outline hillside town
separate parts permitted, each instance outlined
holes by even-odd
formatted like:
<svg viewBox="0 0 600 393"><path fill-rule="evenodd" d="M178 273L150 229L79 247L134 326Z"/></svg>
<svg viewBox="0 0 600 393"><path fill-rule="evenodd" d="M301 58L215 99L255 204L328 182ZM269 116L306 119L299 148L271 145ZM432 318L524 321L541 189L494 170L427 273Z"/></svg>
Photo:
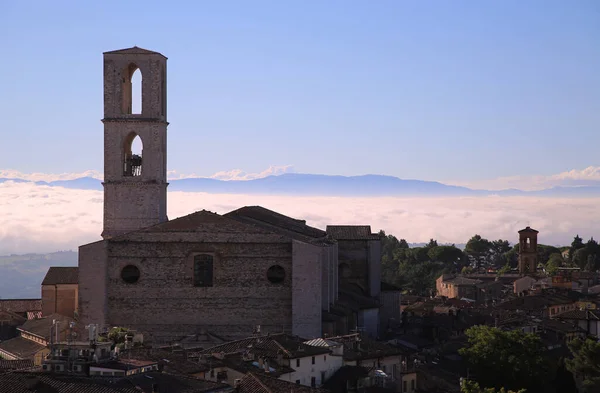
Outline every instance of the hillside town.
<svg viewBox="0 0 600 393"><path fill-rule="evenodd" d="M497 388L488 368L477 367L475 350L483 342L523 339L523 357L527 357L530 343L543 353L542 361L553 366L547 370L515 370L512 382L528 392L575 392L587 383L586 374L572 374L568 366L574 357L572 343L600 339L600 274L577 267L558 266L552 275L540 268L538 241L544 234L528 226L513 235L518 247L518 264L514 270L494 271L477 265L462 272L441 274L436 280L434 294L414 294L382 279L382 235L369 226L333 223L322 229L309 226L303 218L290 217L260 206L244 206L224 214L202 210L171 220L167 216L167 131L166 56L149 50L136 47L104 53L104 217L102 239L80 247L78 267L51 267L40 285L39 299L0 299L0 387L10 386L11 392L144 392L148 393L253 392L387 392L414 393L461 392L470 382ZM131 113L131 76L137 69L143 74L141 114ZM138 137L143 141L143 155L131 152L132 141Z"/></svg>

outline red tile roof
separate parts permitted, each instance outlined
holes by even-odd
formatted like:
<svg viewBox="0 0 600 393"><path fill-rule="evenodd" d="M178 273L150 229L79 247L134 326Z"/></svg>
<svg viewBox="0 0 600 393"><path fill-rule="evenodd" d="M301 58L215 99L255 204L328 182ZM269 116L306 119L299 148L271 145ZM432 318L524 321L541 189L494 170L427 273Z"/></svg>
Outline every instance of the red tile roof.
<svg viewBox="0 0 600 393"><path fill-rule="evenodd" d="M41 299L0 299L0 310L6 310L25 315L29 311L42 311L42 304Z"/></svg>
<svg viewBox="0 0 600 393"><path fill-rule="evenodd" d="M66 393L140 393L140 391L133 386L123 387L111 386L111 381L107 379L96 379L46 373L34 373L13 372L5 374L0 374L0 393L22 393L43 392Z"/></svg>
<svg viewBox="0 0 600 393"><path fill-rule="evenodd" d="M295 393L324 393L329 391L326 390L300 385L268 376L249 373L243 377L239 383L238 388L238 393L272 393L289 392L291 391Z"/></svg>
<svg viewBox="0 0 600 393"><path fill-rule="evenodd" d="M258 225L272 232L282 233L295 238L299 236L311 239L317 239L326 237L326 232L322 230L306 225L306 221L293 218L259 206L246 206L225 214L225 216L239 221Z"/></svg>

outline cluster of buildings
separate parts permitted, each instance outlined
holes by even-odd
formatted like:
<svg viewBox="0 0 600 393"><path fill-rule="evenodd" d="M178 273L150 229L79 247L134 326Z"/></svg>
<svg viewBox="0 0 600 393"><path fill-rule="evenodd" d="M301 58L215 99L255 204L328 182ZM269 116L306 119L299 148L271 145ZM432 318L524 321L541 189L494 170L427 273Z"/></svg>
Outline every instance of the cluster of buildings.
<svg viewBox="0 0 600 393"><path fill-rule="evenodd" d="M0 302L3 335L0 350L6 372L16 380L35 378L24 374L40 370L39 383L54 386L68 378L127 381L141 373L160 380L156 373L188 381L196 379L210 385L205 391L231 388L243 392L246 385L290 384L294 391L317 391L336 375L337 383L345 386L348 378L366 388L374 384L395 386L401 377L402 351L379 344L377 340L393 321L400 319L400 289L381 283L381 238L367 225L333 225L320 229L260 206L245 206L223 215L203 210L170 221L167 216L167 58L159 53L136 47L104 53L104 212L102 240L80 247L78 267L51 267L41 285L41 299ZM142 73L141 113L132 113L132 76L138 69ZM114 327L125 327L131 334L125 347L112 345L109 331ZM346 367L358 367L367 373L348 373L349 377L340 379L338 373ZM131 151L135 139L140 138L143 152ZM183 369L174 372L176 363Z"/></svg>
<svg viewBox="0 0 600 393"><path fill-rule="evenodd" d="M203 210L170 221L167 217L167 132L166 57L159 53L135 47L104 53L104 226L101 240L80 247L78 267L51 267L41 285L41 299L0 300L0 384L27 391L80 392L200 392L458 392L464 372L458 349L465 345L465 329L483 324L541 334L549 348L560 350L574 337L599 336L596 277L565 270L558 281L537 275L537 231L528 227L520 232L519 275L443 275L436 281L437 297L402 296L399 288L381 282L381 238L367 225L333 225L320 229L260 206L246 206L222 215ZM142 108L139 114L131 113L131 76L138 69L142 74ZM132 153L132 142L138 136L143 144L143 153Z"/></svg>

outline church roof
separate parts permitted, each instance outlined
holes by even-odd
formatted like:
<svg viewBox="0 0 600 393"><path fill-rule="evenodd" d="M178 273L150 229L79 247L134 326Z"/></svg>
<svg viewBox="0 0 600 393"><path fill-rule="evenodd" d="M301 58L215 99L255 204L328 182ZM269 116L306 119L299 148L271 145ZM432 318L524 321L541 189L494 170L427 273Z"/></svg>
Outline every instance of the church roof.
<svg viewBox="0 0 600 393"><path fill-rule="evenodd" d="M42 280L42 285L70 284L78 284L78 267L50 267L43 281Z"/></svg>
<svg viewBox="0 0 600 393"><path fill-rule="evenodd" d="M263 228L295 238L304 241L312 239L322 239L328 235L325 231L306 225L306 221L293 218L259 206L246 206L223 215L238 221L257 225Z"/></svg>
<svg viewBox="0 0 600 393"><path fill-rule="evenodd" d="M380 235L371 233L371 227L368 225L330 225L326 227L326 232L336 240L380 240Z"/></svg>
<svg viewBox="0 0 600 393"><path fill-rule="evenodd" d="M134 46L134 47L117 50L109 51L102 53L105 54L112 54L133 55L137 54L150 55L159 55L166 58L165 56L158 52L152 51Z"/></svg>
<svg viewBox="0 0 600 393"><path fill-rule="evenodd" d="M532 233L538 233L540 232L536 230L531 228L532 227L527 226L526 228L519 231L517 232L519 233L523 233L527 232Z"/></svg>
<svg viewBox="0 0 600 393"><path fill-rule="evenodd" d="M137 232L229 232L237 232L242 231L246 233L270 234L271 233L257 226L241 223L226 216L224 216L206 210L202 210L197 212L143 229Z"/></svg>

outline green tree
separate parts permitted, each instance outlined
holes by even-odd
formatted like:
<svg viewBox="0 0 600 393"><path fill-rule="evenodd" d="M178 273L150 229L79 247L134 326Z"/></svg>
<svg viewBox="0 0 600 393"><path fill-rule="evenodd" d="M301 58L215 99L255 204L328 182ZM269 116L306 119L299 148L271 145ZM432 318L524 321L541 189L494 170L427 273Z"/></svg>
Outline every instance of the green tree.
<svg viewBox="0 0 600 393"><path fill-rule="evenodd" d="M430 249L436 247L438 247L438 244L436 240L432 239L430 239L429 243L424 247L429 250Z"/></svg>
<svg viewBox="0 0 600 393"><path fill-rule="evenodd" d="M501 277L501 276L510 272L511 268L509 264L507 263L501 268L497 271L497 276Z"/></svg>
<svg viewBox="0 0 600 393"><path fill-rule="evenodd" d="M114 327L109 330L107 336L108 341L112 341L113 347L116 346L123 349L127 340L131 341L133 337L133 332L127 328L121 327ZM104 340L98 340L101 341L106 341Z"/></svg>
<svg viewBox="0 0 600 393"><path fill-rule="evenodd" d="M537 253L538 261L542 263L546 263L550 258L551 255L556 254L560 254L560 250L558 248L551 246L540 244L538 244L537 251Z"/></svg>
<svg viewBox="0 0 600 393"><path fill-rule="evenodd" d="M386 235L385 231L380 231L379 233L381 240L381 258L382 280L391 284L400 285L399 263L403 259L401 254L409 248L408 243L403 239L398 240L394 235Z"/></svg>
<svg viewBox="0 0 600 393"><path fill-rule="evenodd" d="M588 258L591 254L587 248L583 247L576 250L575 250L573 254L570 254L570 258L572 263L576 266L584 270L588 262Z"/></svg>
<svg viewBox="0 0 600 393"><path fill-rule="evenodd" d="M504 387L512 390L525 388L530 393L547 391L548 379L550 375L550 365L544 357L546 349L538 336L530 333L524 334L520 331L504 331L497 328L482 325L472 327L467 330L468 346L458 351L465 359L470 368L475 374L479 383L484 386L498 388Z"/></svg>
<svg viewBox="0 0 600 393"><path fill-rule="evenodd" d="M475 260L477 268L482 264L489 262L491 243L486 239L476 234L470 239L465 246L464 252L469 256Z"/></svg>
<svg viewBox="0 0 600 393"><path fill-rule="evenodd" d="M503 387L498 390L494 388L481 388L479 384L473 381L466 380L461 383L461 393L526 393L526 389L522 389L517 391L511 390L507 390Z"/></svg>
<svg viewBox="0 0 600 393"><path fill-rule="evenodd" d="M495 240L490 243L490 255L491 261L495 267L502 266L506 264L505 254L513 248L510 245L509 241L500 239L499 240Z"/></svg>
<svg viewBox="0 0 600 393"><path fill-rule="evenodd" d="M430 248L428 252L428 256L431 261L437 261L442 262L445 264L456 264L460 263L464 256L464 252L453 245L451 246L437 246Z"/></svg>
<svg viewBox="0 0 600 393"><path fill-rule="evenodd" d="M430 261L428 253L429 252L429 248L423 247L416 247L410 249L408 255L410 260L415 263L423 263L429 261Z"/></svg>
<svg viewBox="0 0 600 393"><path fill-rule="evenodd" d="M566 359L566 368L573 374L581 377L583 381L582 386L584 393L600 392L600 343L590 339L583 340L577 339L570 342L568 345L573 355L573 359Z"/></svg>
<svg viewBox="0 0 600 393"><path fill-rule="evenodd" d="M561 267L564 261L562 255L559 253L555 253L551 255L550 255L549 259L546 264L545 266L546 272L548 275L553 276L557 273L559 267Z"/></svg>
<svg viewBox="0 0 600 393"><path fill-rule="evenodd" d="M573 241L569 250L569 257L572 262L575 253L576 251L585 247L582 238L577 235L576 235Z"/></svg>

